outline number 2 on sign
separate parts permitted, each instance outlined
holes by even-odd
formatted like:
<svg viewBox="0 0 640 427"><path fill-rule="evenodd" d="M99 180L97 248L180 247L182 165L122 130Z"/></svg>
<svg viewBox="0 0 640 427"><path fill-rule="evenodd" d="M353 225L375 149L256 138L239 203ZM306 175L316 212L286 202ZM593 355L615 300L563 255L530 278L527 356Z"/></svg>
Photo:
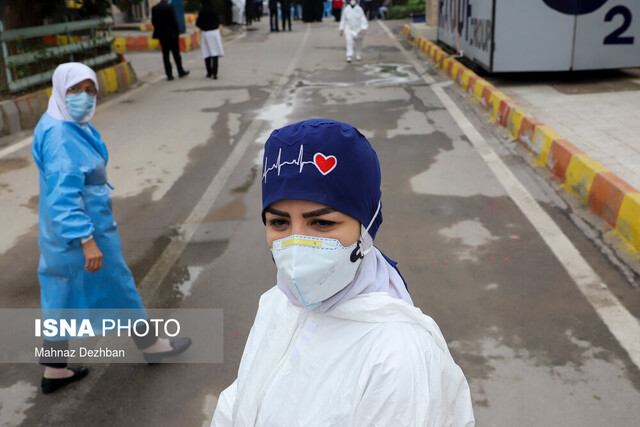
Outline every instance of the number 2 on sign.
<svg viewBox="0 0 640 427"><path fill-rule="evenodd" d="M615 6L605 15L605 22L611 22L616 15L622 15L623 19L622 23L619 27L604 38L604 44L634 44L634 37L626 36L625 38L620 36L630 27L632 20L632 13L626 6Z"/></svg>

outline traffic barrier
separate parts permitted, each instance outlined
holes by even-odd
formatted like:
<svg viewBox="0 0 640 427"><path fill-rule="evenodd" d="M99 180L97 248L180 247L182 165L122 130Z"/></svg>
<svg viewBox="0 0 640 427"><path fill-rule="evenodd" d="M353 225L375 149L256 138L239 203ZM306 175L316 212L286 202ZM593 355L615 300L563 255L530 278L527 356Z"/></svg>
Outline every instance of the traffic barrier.
<svg viewBox="0 0 640 427"><path fill-rule="evenodd" d="M474 100L490 112L490 120L502 126L514 140L518 140L533 156L537 165L547 168L563 185L565 189L591 208L591 210L605 220L636 252L640 251L640 192L563 138L559 134L528 114L526 110L514 102L498 89L466 67L431 41L421 35L414 39L410 24L404 24L403 31L409 40L417 45L420 50L430 58Z"/></svg>

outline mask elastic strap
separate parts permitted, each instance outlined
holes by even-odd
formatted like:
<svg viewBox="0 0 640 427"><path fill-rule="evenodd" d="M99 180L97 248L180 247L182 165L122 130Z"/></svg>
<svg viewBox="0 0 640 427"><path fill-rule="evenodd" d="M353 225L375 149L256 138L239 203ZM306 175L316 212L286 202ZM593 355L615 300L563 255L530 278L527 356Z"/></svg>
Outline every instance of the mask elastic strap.
<svg viewBox="0 0 640 427"><path fill-rule="evenodd" d="M374 215L368 226L366 227L365 231L367 234L369 230L373 224L379 213L381 208L381 201L379 201L376 211L374 214Z"/></svg>
<svg viewBox="0 0 640 427"><path fill-rule="evenodd" d="M372 226L380 211L381 207L381 201L379 201L376 211L370 222L361 235L357 245L351 255L351 261L354 262L359 258L363 258L373 247L373 242L371 242L370 246L365 250L362 249L362 242L365 238L365 236L372 240L368 233L369 230Z"/></svg>

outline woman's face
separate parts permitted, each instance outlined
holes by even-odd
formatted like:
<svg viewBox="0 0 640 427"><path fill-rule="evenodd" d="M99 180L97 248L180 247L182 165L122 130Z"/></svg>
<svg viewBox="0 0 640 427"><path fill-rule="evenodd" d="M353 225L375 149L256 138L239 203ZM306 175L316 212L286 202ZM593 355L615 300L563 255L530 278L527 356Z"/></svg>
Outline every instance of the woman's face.
<svg viewBox="0 0 640 427"><path fill-rule="evenodd" d="M339 240L343 247L350 246L358 240L360 235L360 223L355 219L328 206L313 202L298 200L288 200L284 199L272 204L265 210L267 244L271 247L274 240L278 240L293 235L302 235L316 237L333 238Z"/></svg>
<svg viewBox="0 0 640 427"><path fill-rule="evenodd" d="M88 95L95 96L97 95L97 91L96 87L94 83L91 79L86 79L67 89L66 94L79 94L85 91Z"/></svg>

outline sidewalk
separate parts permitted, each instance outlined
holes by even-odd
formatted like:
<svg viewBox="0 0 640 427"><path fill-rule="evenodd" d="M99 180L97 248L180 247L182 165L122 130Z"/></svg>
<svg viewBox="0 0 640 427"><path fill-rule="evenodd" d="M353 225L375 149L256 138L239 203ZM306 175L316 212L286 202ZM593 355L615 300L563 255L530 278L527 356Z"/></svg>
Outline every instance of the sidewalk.
<svg viewBox="0 0 640 427"><path fill-rule="evenodd" d="M427 55L440 61L438 65L455 80L474 98L492 113L492 119L503 125L514 139L518 140L537 157L538 163L549 168L564 185L567 190L575 195L621 234L636 250L640 250L640 141L640 68L601 72L486 75L478 76L454 60L440 60L448 54L437 47L437 29L423 24L412 23L405 26L405 32ZM540 130L540 139L536 133L536 129ZM566 163L559 169L558 163ZM555 158L553 150L557 147Z"/></svg>

